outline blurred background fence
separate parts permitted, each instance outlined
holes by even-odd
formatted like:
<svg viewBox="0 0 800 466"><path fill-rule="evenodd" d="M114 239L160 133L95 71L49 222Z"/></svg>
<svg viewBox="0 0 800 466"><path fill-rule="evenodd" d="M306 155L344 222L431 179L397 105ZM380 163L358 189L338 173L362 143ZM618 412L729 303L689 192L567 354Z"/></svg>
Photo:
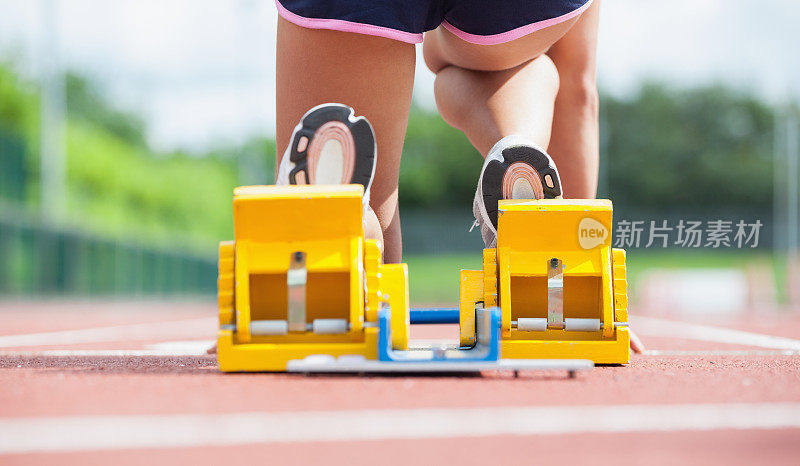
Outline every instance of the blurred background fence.
<svg viewBox="0 0 800 466"><path fill-rule="evenodd" d="M148 295L214 293L216 285L216 263L211 255L202 256L143 246L47 224L40 216L32 214L22 207L31 180L26 165L24 141L0 128L0 224L0 295L13 296L40 296L69 294L85 296L91 295L150 296Z"/></svg>
<svg viewBox="0 0 800 466"><path fill-rule="evenodd" d="M0 201L15 202L21 203L24 199L27 178L25 166L26 161L25 156L24 141L0 127L0 171Z"/></svg>
<svg viewBox="0 0 800 466"><path fill-rule="evenodd" d="M71 294L83 296L93 295L102 296L115 295L129 297L172 294L210 294L216 292L216 263L211 257L201 257L140 246L45 226L34 222L3 218L0 222L0 276L0 293L10 296L29 295L41 296Z"/></svg>

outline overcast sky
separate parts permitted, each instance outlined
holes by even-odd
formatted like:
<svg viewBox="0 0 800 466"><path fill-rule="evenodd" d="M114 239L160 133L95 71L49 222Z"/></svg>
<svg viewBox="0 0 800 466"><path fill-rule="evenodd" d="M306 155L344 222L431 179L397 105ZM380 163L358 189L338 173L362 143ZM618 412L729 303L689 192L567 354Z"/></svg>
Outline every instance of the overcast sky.
<svg viewBox="0 0 800 466"><path fill-rule="evenodd" d="M274 77L276 9L270 0L211 1L207 0L0 0L0 57L13 57L23 73L36 78L43 51L43 4L55 4L62 64L92 78L119 106L136 111L148 122L150 143L161 149L183 147L200 150L213 142L236 142L249 135L274 133ZM622 95L635 90L643 79L655 79L687 86L719 81L752 90L775 102L800 95L800 3L796 0L605 0L602 6L599 51L599 80L604 90ZM433 109L432 76L419 61L415 86L415 99L419 105Z"/></svg>

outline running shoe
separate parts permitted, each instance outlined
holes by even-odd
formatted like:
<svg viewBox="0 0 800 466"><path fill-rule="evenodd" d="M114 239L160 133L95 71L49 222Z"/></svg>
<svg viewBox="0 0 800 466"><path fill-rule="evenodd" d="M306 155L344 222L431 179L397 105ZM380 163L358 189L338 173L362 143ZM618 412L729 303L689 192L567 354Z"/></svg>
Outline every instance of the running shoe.
<svg viewBox="0 0 800 466"><path fill-rule="evenodd" d="M377 149L373 130L371 125L364 116L355 117L353 108L342 104L326 103L313 108L306 113L294 130L289 144L280 163L276 184L280 185L325 184L361 184L364 188L363 203L365 207L369 205L369 194L375 170Z"/></svg>
<svg viewBox="0 0 800 466"><path fill-rule="evenodd" d="M498 203L500 199L548 199L561 198L562 194L560 178L554 162L546 152L534 143L516 135L512 135L503 138L491 149L485 159L477 187L473 205L475 220L473 227L479 226L486 248L497 247Z"/></svg>

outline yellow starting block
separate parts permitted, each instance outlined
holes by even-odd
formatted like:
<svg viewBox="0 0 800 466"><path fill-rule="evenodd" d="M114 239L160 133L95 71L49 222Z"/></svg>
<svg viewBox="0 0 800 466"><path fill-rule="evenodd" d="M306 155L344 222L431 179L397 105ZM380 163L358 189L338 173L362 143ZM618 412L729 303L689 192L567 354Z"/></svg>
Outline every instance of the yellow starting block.
<svg viewBox="0 0 800 466"><path fill-rule="evenodd" d="M391 306L393 349L407 349L409 323L408 319L407 268L405 264L383 265L377 241L364 240L362 222L362 185L332 186L313 186L256 186L235 188L233 201L235 242L223 242L220 246L218 296L220 311L220 328L218 342L218 361L222 371L284 371L288 361L314 355L360 355L368 359L376 359L378 334L377 321L379 303L384 301Z"/></svg>
<svg viewBox="0 0 800 466"><path fill-rule="evenodd" d="M462 347L474 344L474 306L499 306L502 314L502 354L504 358L584 358L599 363L628 363L629 347L625 250L611 248L612 203L607 200L543 200L537 201L505 200L499 202L498 235L497 249L484 249L482 271L461 271L460 323L460 339Z"/></svg>
<svg viewBox="0 0 800 466"><path fill-rule="evenodd" d="M610 201L500 201L498 248L484 250L483 271L461 271L461 300L457 315L460 326L460 347L409 348L410 313L406 264L383 264L377 242L363 238L362 186L313 186L254 186L235 188L233 201L235 240L220 243L218 290L219 315L218 358L221 371L444 371L498 369L565 369L572 373L599 363L626 363L628 359L625 264L625 251L610 249L611 207Z"/></svg>

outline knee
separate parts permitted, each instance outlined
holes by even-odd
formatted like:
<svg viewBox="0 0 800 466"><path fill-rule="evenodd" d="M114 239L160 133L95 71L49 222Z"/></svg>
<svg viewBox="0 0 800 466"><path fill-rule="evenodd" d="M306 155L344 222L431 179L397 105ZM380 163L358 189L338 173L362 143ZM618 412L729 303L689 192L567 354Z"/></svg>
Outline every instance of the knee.
<svg viewBox="0 0 800 466"><path fill-rule="evenodd" d="M593 85L581 86L575 91L575 98L586 111L596 116L599 114L599 96L596 84L591 84Z"/></svg>
<svg viewBox="0 0 800 466"><path fill-rule="evenodd" d="M559 97L583 106L588 109L595 111L599 108L599 97L596 79L596 72L592 66L585 61L577 60L570 60L558 59L555 65L560 83Z"/></svg>
<svg viewBox="0 0 800 466"><path fill-rule="evenodd" d="M525 64L521 65L521 71L525 72L531 75L531 79L533 79L545 86L551 91L554 97L559 91L561 84L560 75L553 61L547 55L543 54Z"/></svg>
<svg viewBox="0 0 800 466"><path fill-rule="evenodd" d="M599 111L599 95L596 82L593 75L586 76L576 75L566 75L560 74L560 80L559 99L568 102L572 105L582 108L588 113L597 115Z"/></svg>

